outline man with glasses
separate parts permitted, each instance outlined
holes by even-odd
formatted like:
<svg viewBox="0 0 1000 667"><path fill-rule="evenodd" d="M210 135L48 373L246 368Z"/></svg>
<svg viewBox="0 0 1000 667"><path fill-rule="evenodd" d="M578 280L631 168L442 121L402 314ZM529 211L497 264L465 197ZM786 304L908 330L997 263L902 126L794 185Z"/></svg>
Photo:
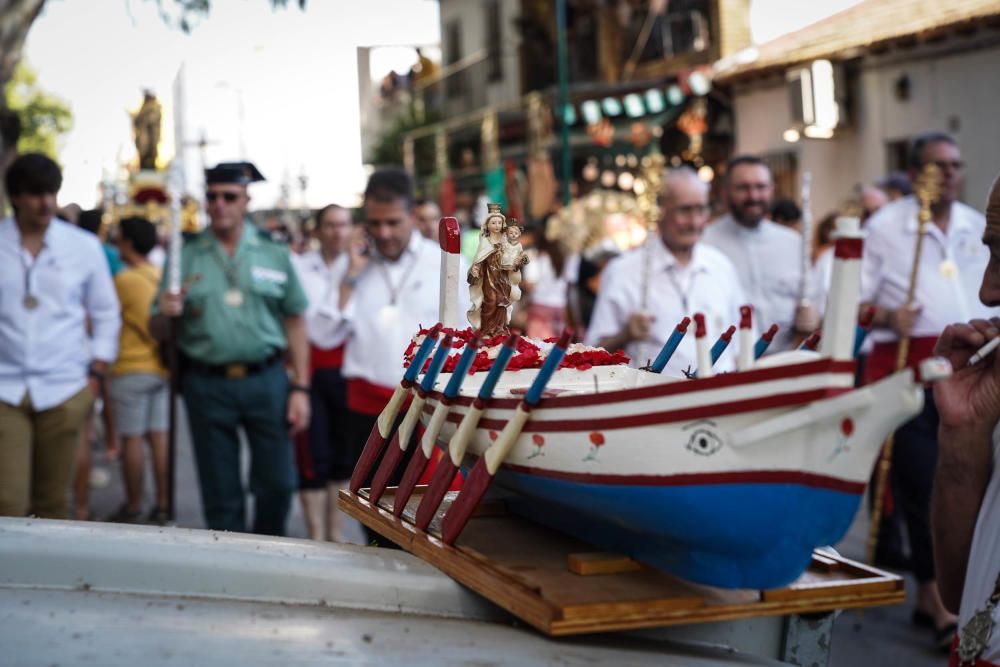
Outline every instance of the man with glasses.
<svg viewBox="0 0 1000 667"><path fill-rule="evenodd" d="M166 317L180 316L178 342L182 359L181 385L192 434L205 520L211 530L247 531L244 487L241 478L239 426L245 430L251 458L249 487L255 499L252 533L283 535L296 480L289 435L309 426L309 354L304 315L308 303L286 248L260 236L247 218L248 184L264 179L250 163L225 163L206 171L206 203L210 227L184 246L181 259L181 294L169 292L169 271L165 271L157 300L153 303L151 329L162 341L168 328ZM292 370L291 383L283 363L287 352Z"/></svg>
<svg viewBox="0 0 1000 667"><path fill-rule="evenodd" d="M923 239L914 303L906 303L917 238L919 204L915 196L907 196L883 206L869 219L863 260L862 295L863 307L876 306L872 339L875 344L865 366L866 381L872 382L894 372L899 338L910 337L908 366L932 355L935 342L949 323L996 316L1000 311L983 305L978 299L980 283L991 254L982 242L986 221L982 214L958 201L962 182L961 152L954 138L944 133L929 133L918 136L912 143L909 158L910 176L914 183L927 163L934 163L940 171L940 196L932 208L933 219ZM929 392L922 413L896 431L892 455L892 487L897 506L907 524L912 566L919 585L913 622L932 630L939 645L945 649L952 638L956 618L945 609L938 592L930 541L929 512L934 470L938 449L938 413Z"/></svg>
<svg viewBox="0 0 1000 667"><path fill-rule="evenodd" d="M705 230L704 241L720 250L733 262L749 302L754 308L754 322L763 330L776 323L780 328L768 350L769 353L791 349L802 338L818 328L821 295L814 280L809 276L807 294L802 294L802 236L795 231L767 219L774 190L771 171L760 157L740 154L727 163L725 190L729 211Z"/></svg>
<svg viewBox="0 0 1000 667"><path fill-rule="evenodd" d="M623 349L632 359L632 366L645 366L655 357L681 319L699 312L706 314L707 336L713 341L730 326L739 324L739 307L745 303L735 268L722 253L700 241L709 217L708 187L689 167L669 170L663 180L659 233L650 236L644 245L611 261L604 271L586 342L612 350ZM684 338L664 372L676 376L696 368L695 336L692 328ZM715 366L721 370L732 370L739 341L734 341Z"/></svg>

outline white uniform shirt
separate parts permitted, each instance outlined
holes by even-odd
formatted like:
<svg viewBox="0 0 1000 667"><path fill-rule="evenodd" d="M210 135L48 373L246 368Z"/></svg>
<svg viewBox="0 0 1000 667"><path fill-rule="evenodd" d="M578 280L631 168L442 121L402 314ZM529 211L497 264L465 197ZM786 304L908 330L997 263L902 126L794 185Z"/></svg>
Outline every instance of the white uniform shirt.
<svg viewBox="0 0 1000 667"><path fill-rule="evenodd" d="M913 337L936 337L951 323L1000 314L1000 309L983 307L978 298L979 288L990 253L982 243L985 221L983 215L968 206L957 202L952 205L947 235L932 223L928 223L921 254L914 302L923 308L915 321ZM918 204L913 196L894 201L880 209L868 222L862 265L862 300L887 309L897 309L905 304L916 244ZM875 342L894 341L897 337L894 331L886 328L873 329L871 336Z"/></svg>
<svg viewBox="0 0 1000 667"><path fill-rule="evenodd" d="M532 304L556 308L565 308L567 304L569 285L568 273L570 268L570 258L566 259L562 275L556 275L551 259L547 253L540 253L529 251L530 262L522 268L522 278L524 282L532 284L531 300Z"/></svg>
<svg viewBox="0 0 1000 667"><path fill-rule="evenodd" d="M421 327L432 327L439 319L439 278L441 266L441 251L439 245L414 231L406 248L399 259L393 263L375 255L359 277L351 297L342 314L343 323L349 328L342 373L346 379L359 379L390 389L397 386L404 372L403 355L411 339ZM459 276L459 313L466 313L470 306L469 292L464 282L468 267L462 262ZM397 302L392 303L393 292Z"/></svg>
<svg viewBox="0 0 1000 667"><path fill-rule="evenodd" d="M586 338L586 344L596 345L600 339L620 333L631 315L642 310L643 292L648 289L646 311L655 317L648 341L629 343L624 351L633 359L631 365L641 367L653 360L683 317L692 317L697 312L705 313L707 337L711 346L730 325L739 325L739 308L746 303L735 269L730 261L718 250L700 243L695 245L691 261L682 268L657 235L653 236L648 245L633 250L611 261L602 273L601 285ZM683 370L696 370L695 326L692 321L685 336L663 372L681 378ZM714 368L720 372L734 369L738 343L738 333ZM643 284L647 248L651 250L649 287Z"/></svg>
<svg viewBox="0 0 1000 667"><path fill-rule="evenodd" d="M86 385L88 365L93 358L112 363L117 357L120 322L120 308L103 248L96 236L58 219L52 220L45 234L41 252L35 257L22 248L20 231L11 217L0 222L0 401L18 406L28 393L34 410L46 410L66 401ZM23 302L29 293L37 299L38 305L30 310ZM88 338L85 326L88 315L92 323L92 335Z"/></svg>
<svg viewBox="0 0 1000 667"><path fill-rule="evenodd" d="M993 433L993 471L981 505L970 550L959 615L959 629L963 628L980 609L984 608L1000 573L1000 424ZM1000 662L1000 605L993 611L993 617L997 625L994 629L989 644L980 657L990 662Z"/></svg>
<svg viewBox="0 0 1000 667"><path fill-rule="evenodd" d="M347 253L341 253L330 265L326 264L320 251L316 250L299 255L292 255L292 261L310 305L305 313L307 333L310 343L318 348L327 350L339 347L345 342L348 332L342 324L342 314L339 308L340 284L347 271L349 258Z"/></svg>
<svg viewBox="0 0 1000 667"><path fill-rule="evenodd" d="M762 332L775 323L781 328L767 351L771 353L790 349L796 337L794 329L795 310L800 303L802 238L797 232L768 220L763 220L753 229L742 226L727 213L705 229L702 241L720 250L734 265L749 303L754 307L754 325ZM806 297L822 313L821 295L810 276Z"/></svg>

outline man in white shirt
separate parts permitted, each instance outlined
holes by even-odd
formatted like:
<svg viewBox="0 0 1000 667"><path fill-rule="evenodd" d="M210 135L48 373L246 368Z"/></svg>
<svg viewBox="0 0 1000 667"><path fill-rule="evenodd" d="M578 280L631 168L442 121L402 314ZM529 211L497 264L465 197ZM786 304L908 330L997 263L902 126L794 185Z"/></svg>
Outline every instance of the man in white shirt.
<svg viewBox="0 0 1000 667"><path fill-rule="evenodd" d="M654 359L680 320L701 311L706 316L707 334L712 343L731 325L739 325L739 309L745 302L735 267L721 252L699 241L709 216L708 187L693 170L682 168L668 171L663 179L662 212L658 227L659 234L651 236L644 245L611 261L605 269L585 342L611 350L622 349L632 358L632 366L644 366ZM663 373L680 377L684 371L696 369L695 335L691 326ZM734 368L735 350L728 348L715 367L722 371ZM734 339L731 348L739 344Z"/></svg>
<svg viewBox="0 0 1000 667"><path fill-rule="evenodd" d="M432 200L422 199L417 202L415 206L415 218L420 234L426 238L436 242L438 238L438 225L441 218L441 211L437 204Z"/></svg>
<svg viewBox="0 0 1000 667"><path fill-rule="evenodd" d="M791 349L799 338L809 335L819 327L820 295L810 277L806 294L802 294L802 238L797 232L766 219L774 189L770 169L758 156L742 155L728 161L726 176L726 195L730 211L706 228L702 242L718 249L730 259L735 267L749 303L754 307L755 323L763 331L773 323L780 327L767 353Z"/></svg>
<svg viewBox="0 0 1000 667"><path fill-rule="evenodd" d="M315 237L319 244L318 248L292 258L309 303L305 316L310 349L311 390L310 394L312 419L307 433L301 434L296 441L296 458L299 475L299 494L310 539L343 542L341 515L336 506L338 492L350 478L354 462L344 438L346 407L346 386L341 372L347 331L340 325L338 304L340 293L340 284L347 270L348 259L346 251L351 239L353 225L350 211L334 203L319 210L316 216Z"/></svg>
<svg viewBox="0 0 1000 667"><path fill-rule="evenodd" d="M425 238L417 231L413 207L413 187L409 176L400 169L388 168L375 172L369 179L364 196L364 232L349 248L348 268L340 287L339 316L348 332L342 372L347 382L348 421L347 438L353 449L352 466L359 456L375 422L404 373L403 355L411 339L421 327L431 327L439 318L439 276L441 268L441 252L439 244ZM463 313L469 309L468 290L459 289L458 312ZM398 480L406 464L404 458L392 483ZM415 447L407 447L407 459ZM464 265L458 275L466 275Z"/></svg>
<svg viewBox="0 0 1000 667"><path fill-rule="evenodd" d="M983 667L1000 665L1000 605L994 602L1000 595L1000 425L1000 354L995 353L967 369L971 355L988 340L1000 336L1000 320L995 317L947 326L936 345L935 353L949 358L956 373L949 379L934 385L934 398L940 415L939 448L934 484L932 515L935 561L941 597L946 608L959 611L959 637L972 635L966 628L977 615L982 619L992 618L994 626L981 651L966 663ZM979 297L984 305L1000 307L1000 182L999 178L993 185L987 206L986 225L983 241L991 256L982 279ZM968 647L971 655L980 647L969 641L960 650ZM992 609L987 606L992 597L994 603ZM953 664L959 663L953 654Z"/></svg>
<svg viewBox="0 0 1000 667"><path fill-rule="evenodd" d="M100 390L109 363L116 359L120 325L119 304L99 239L55 217L57 193L62 179L59 167L47 157L32 153L19 156L6 172L5 183L15 215L0 222L0 515L67 518L69 488L82 424ZM91 320L92 334L88 337L85 321Z"/></svg>
<svg viewBox="0 0 1000 667"><path fill-rule="evenodd" d="M986 222L980 213L957 201L962 179L961 153L954 139L944 133L923 134L913 142L910 158L911 176L915 178L927 162L935 163L941 171L941 194L932 208L933 220L928 224L921 251L914 303L906 303L917 238L919 204L912 195L885 205L869 221L862 265L862 307L875 306L874 326L870 338L875 342L865 366L866 381L873 382L895 371L898 339L903 336L911 337L907 365L913 367L922 359L932 355L936 339L950 322L997 316L1000 311L983 305L975 296L991 255L982 242ZM926 623L932 619L939 644L947 645L956 619L943 606L936 585L930 534L930 508L934 469L938 453L938 414L929 395L922 413L896 431L892 455L892 486L896 503L907 525L913 569L919 585L914 621Z"/></svg>

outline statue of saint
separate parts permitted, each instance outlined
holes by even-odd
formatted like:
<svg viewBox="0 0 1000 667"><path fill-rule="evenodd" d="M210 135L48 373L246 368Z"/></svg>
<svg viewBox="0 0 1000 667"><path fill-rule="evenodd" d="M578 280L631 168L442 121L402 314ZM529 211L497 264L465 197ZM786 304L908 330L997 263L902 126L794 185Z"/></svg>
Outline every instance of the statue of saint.
<svg viewBox="0 0 1000 667"><path fill-rule="evenodd" d="M143 170L156 170L157 148L160 137L161 115L161 106L152 91L147 90L144 94L144 100L139 110L132 115L133 132L134 140L139 157L139 168Z"/></svg>
<svg viewBox="0 0 1000 667"><path fill-rule="evenodd" d="M478 328L484 337L507 334L514 303L520 298L520 290L512 282L520 283L520 269L527 259L518 240L520 229L513 225L517 232L510 232L505 216L501 213L499 204L488 204L489 212L483 226L477 253L468 273L472 305L468 313L468 319L474 328ZM514 237L514 244L510 242L509 234Z"/></svg>

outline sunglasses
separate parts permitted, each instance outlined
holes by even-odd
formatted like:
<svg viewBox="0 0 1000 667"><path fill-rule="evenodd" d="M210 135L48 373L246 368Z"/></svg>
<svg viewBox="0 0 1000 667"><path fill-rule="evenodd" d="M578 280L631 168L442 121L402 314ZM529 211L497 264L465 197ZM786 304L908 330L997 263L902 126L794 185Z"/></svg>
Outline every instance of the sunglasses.
<svg viewBox="0 0 1000 667"><path fill-rule="evenodd" d="M205 196L207 202L213 202L221 197L226 203L235 203L240 197L240 193L228 192L218 192L208 191Z"/></svg>

